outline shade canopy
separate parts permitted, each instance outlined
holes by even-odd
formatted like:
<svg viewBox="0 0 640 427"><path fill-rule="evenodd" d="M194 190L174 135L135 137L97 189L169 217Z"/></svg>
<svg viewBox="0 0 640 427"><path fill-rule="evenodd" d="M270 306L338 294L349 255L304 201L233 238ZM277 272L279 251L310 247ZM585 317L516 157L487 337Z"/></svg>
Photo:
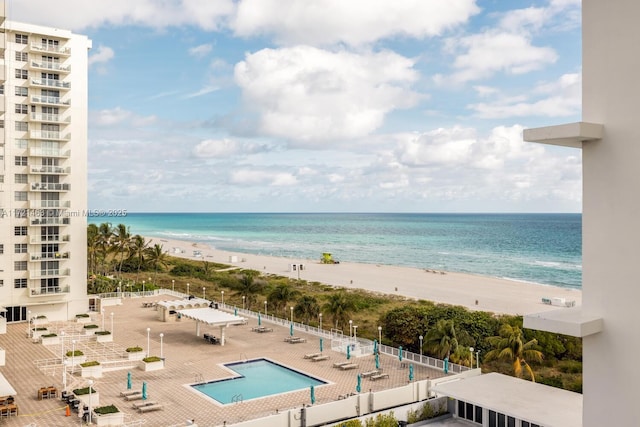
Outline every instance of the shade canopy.
<svg viewBox="0 0 640 427"><path fill-rule="evenodd" d="M177 312L184 317L204 323L213 326L225 326L245 324L246 323L246 319L242 317L216 309L207 307L205 308L198 308L181 310Z"/></svg>

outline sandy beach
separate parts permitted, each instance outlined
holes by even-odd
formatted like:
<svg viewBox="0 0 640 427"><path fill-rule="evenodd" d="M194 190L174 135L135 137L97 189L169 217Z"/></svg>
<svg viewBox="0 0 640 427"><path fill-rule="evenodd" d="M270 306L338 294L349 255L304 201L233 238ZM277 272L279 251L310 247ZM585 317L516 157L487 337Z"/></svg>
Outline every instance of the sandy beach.
<svg viewBox="0 0 640 427"><path fill-rule="evenodd" d="M320 260L321 252L315 260L285 258L223 251L212 248L206 244L167 239L144 237L151 241L150 245L161 244L164 250L172 256L195 260L204 260L259 271L265 274L273 274L347 288L357 288L379 293L463 306L473 310L480 310L498 313L523 315L557 309L558 307L542 303L543 298L564 298L568 301L575 301L576 305L581 305L582 294L580 290L576 290L475 275L378 264L366 264L343 262L336 264L322 264ZM292 271L291 264L303 265L303 269Z"/></svg>

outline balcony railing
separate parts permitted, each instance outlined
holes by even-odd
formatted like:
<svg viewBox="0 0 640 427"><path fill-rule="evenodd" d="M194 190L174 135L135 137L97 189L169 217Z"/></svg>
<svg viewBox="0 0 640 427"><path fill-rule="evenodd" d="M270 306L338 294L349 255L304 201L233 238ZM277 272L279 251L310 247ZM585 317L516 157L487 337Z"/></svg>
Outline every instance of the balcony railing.
<svg viewBox="0 0 640 427"><path fill-rule="evenodd" d="M35 226L63 225L70 225L70 218L66 217L55 217L51 218L45 217L39 218L34 218L30 220L30 225Z"/></svg>
<svg viewBox="0 0 640 427"><path fill-rule="evenodd" d="M61 269L47 269L31 270L29 273L29 278L34 279L48 277L65 277L70 275L70 269Z"/></svg>
<svg viewBox="0 0 640 427"><path fill-rule="evenodd" d="M32 85L64 89L70 89L70 82L65 82L57 79L41 78L31 78L31 83Z"/></svg>
<svg viewBox="0 0 640 427"><path fill-rule="evenodd" d="M70 258L70 252L48 252L44 253L38 253L30 255L30 261L53 260L64 260Z"/></svg>
<svg viewBox="0 0 640 427"><path fill-rule="evenodd" d="M64 286L40 287L30 287L30 295L34 297L43 296L49 296L53 294L70 293L70 285Z"/></svg>
<svg viewBox="0 0 640 427"><path fill-rule="evenodd" d="M48 166L31 166L30 172L36 174L70 174L70 167Z"/></svg>
<svg viewBox="0 0 640 427"><path fill-rule="evenodd" d="M63 123L70 123L70 117L68 116L64 118L60 114L38 113L31 113L30 117L32 121L44 122Z"/></svg>
<svg viewBox="0 0 640 427"><path fill-rule="evenodd" d="M31 244L54 243L64 243L70 241L70 235L40 235L32 236L30 240Z"/></svg>
<svg viewBox="0 0 640 427"><path fill-rule="evenodd" d="M56 53L62 55L70 55L71 53L70 48L59 46L49 45L51 44L33 42L30 46L31 50L41 52L45 52Z"/></svg>
<svg viewBox="0 0 640 427"><path fill-rule="evenodd" d="M64 140L66 141L70 139L70 134L63 134L59 131L36 130L32 130L29 134L30 134L30 138L34 139L57 140Z"/></svg>
<svg viewBox="0 0 640 427"><path fill-rule="evenodd" d="M29 203L29 208L36 210L40 209L59 208L69 208L72 202L68 201L56 200L31 200Z"/></svg>
<svg viewBox="0 0 640 427"><path fill-rule="evenodd" d="M64 183L31 183L31 190L36 191L70 191L70 184Z"/></svg>
<svg viewBox="0 0 640 427"><path fill-rule="evenodd" d="M69 157L71 151L67 150L63 150L48 148L29 148L29 156L46 157Z"/></svg>
<svg viewBox="0 0 640 427"><path fill-rule="evenodd" d="M55 105L70 106L70 100L62 101L60 97L56 96L47 96L35 95L31 97L31 102L38 104L50 104Z"/></svg>
<svg viewBox="0 0 640 427"><path fill-rule="evenodd" d="M31 60L31 67L33 68L50 70L64 72L70 72L70 66L62 64L58 62L46 61L39 61Z"/></svg>

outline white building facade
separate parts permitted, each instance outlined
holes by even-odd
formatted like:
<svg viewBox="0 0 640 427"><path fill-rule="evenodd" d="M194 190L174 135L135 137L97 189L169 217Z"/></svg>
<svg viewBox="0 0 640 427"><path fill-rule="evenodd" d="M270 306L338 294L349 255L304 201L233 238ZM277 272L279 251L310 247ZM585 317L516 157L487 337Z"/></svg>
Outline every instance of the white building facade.
<svg viewBox="0 0 640 427"><path fill-rule="evenodd" d="M51 320L67 319L88 309L86 284L87 268L86 258L87 158L88 53L92 43L86 36L73 34L69 31L7 21L3 14L0 35L0 198L0 305L5 309L4 316L7 322L19 322L44 314ZM0 10L5 11L4 1L0 1Z"/></svg>

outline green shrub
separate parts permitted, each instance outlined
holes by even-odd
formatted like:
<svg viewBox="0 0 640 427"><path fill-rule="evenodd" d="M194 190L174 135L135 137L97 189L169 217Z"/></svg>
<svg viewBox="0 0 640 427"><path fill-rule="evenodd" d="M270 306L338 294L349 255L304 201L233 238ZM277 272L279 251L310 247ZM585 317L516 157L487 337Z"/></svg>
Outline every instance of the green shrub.
<svg viewBox="0 0 640 427"><path fill-rule="evenodd" d="M67 357L75 357L82 356L85 354L80 350L77 350L73 351L67 351L66 354Z"/></svg>
<svg viewBox="0 0 640 427"><path fill-rule="evenodd" d="M137 346L133 347L130 347L126 349L126 352L141 352L144 350L141 347Z"/></svg>
<svg viewBox="0 0 640 427"><path fill-rule="evenodd" d="M45 331L48 329L45 327L37 327L35 328L31 329L34 331Z"/></svg>
<svg viewBox="0 0 640 427"><path fill-rule="evenodd" d="M80 364L81 367L85 367L99 366L100 364L100 362L96 361L89 361Z"/></svg>
<svg viewBox="0 0 640 427"><path fill-rule="evenodd" d="M83 327L85 329L95 329L99 328L99 326L94 324L88 324Z"/></svg>
<svg viewBox="0 0 640 427"><path fill-rule="evenodd" d="M56 337L58 335L54 333L49 333L51 334L47 334L41 335L41 337L46 338L52 337Z"/></svg>
<svg viewBox="0 0 640 427"><path fill-rule="evenodd" d="M355 420L351 420L334 425L334 427L362 427L362 422L361 424L360 420L354 419Z"/></svg>
<svg viewBox="0 0 640 427"><path fill-rule="evenodd" d="M151 356L142 359L145 363L149 363L162 361L163 360L159 357L155 356Z"/></svg>
<svg viewBox="0 0 640 427"><path fill-rule="evenodd" d="M83 387L85 388L74 389L73 392L76 396L81 395L85 395L91 393L95 393L97 392L95 388L91 386L91 390L89 387Z"/></svg>
<svg viewBox="0 0 640 427"><path fill-rule="evenodd" d="M96 330L95 335L109 335L112 333L109 331L97 331Z"/></svg>
<svg viewBox="0 0 640 427"><path fill-rule="evenodd" d="M537 378L537 382L543 384L558 388L563 388L563 384L562 377L558 375L559 376L555 376L545 377L541 376Z"/></svg>
<svg viewBox="0 0 640 427"><path fill-rule="evenodd" d="M109 414L116 413L120 412L118 408L116 406L112 405L107 405L109 406L104 406L95 408L94 411L96 414L103 415Z"/></svg>
<svg viewBox="0 0 640 427"><path fill-rule="evenodd" d="M560 372L573 374L577 374L582 373L582 363L578 361L574 360L565 360L558 363L557 367Z"/></svg>
<svg viewBox="0 0 640 427"><path fill-rule="evenodd" d="M378 414L375 418L368 418L365 423L366 427L398 427L398 421L394 415L392 411L388 414Z"/></svg>
<svg viewBox="0 0 640 427"><path fill-rule="evenodd" d="M74 317L79 318L89 318L90 316L91 315L84 313L80 313L82 314L78 314Z"/></svg>

